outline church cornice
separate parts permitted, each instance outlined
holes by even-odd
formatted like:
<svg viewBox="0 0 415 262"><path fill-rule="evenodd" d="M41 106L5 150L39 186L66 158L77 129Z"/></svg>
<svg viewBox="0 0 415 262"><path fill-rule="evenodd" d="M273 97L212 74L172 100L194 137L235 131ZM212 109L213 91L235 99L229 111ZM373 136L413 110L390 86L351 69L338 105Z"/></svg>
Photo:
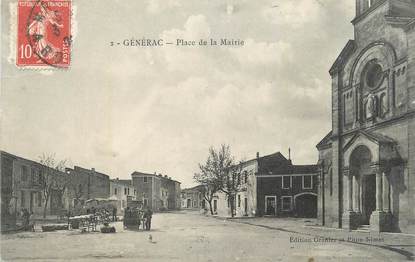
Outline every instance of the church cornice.
<svg viewBox="0 0 415 262"><path fill-rule="evenodd" d="M351 55L352 54L353 54L356 49L356 47L355 40L349 40L345 46L342 50L340 54L337 58L334 63L331 67L329 71L330 75L332 75L332 76L339 72L343 67L343 66Z"/></svg>
<svg viewBox="0 0 415 262"><path fill-rule="evenodd" d="M406 32L413 30L415 27L415 19L412 19L411 21L407 23L404 29Z"/></svg>
<svg viewBox="0 0 415 262"><path fill-rule="evenodd" d="M357 128L346 131L341 133L339 137L347 137L361 130L364 131L368 132L375 131L382 128L393 125L396 125L396 123L404 120L410 118L415 118L415 110L411 110L406 113L381 122L374 126Z"/></svg>
<svg viewBox="0 0 415 262"><path fill-rule="evenodd" d="M367 10L361 14L355 17L351 22L354 26L355 25L366 17L370 14L380 6L385 4L389 1L387 0L382 0L377 2Z"/></svg>

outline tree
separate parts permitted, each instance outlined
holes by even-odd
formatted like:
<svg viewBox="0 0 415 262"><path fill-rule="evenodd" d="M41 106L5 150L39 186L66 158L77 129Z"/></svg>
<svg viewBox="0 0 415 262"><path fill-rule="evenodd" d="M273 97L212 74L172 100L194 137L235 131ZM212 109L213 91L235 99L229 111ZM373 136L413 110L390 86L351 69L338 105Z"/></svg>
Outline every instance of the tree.
<svg viewBox="0 0 415 262"><path fill-rule="evenodd" d="M199 164L199 172L194 174L194 180L198 183L204 186L204 188L202 191L204 199L208 202L211 214L214 214L212 203L215 194L223 189L225 184L224 183L226 180L226 172L233 164L233 158L230 153L230 149L228 145L222 144L218 150L212 147L209 150L209 154L205 164Z"/></svg>
<svg viewBox="0 0 415 262"><path fill-rule="evenodd" d="M47 208L51 198L52 192L55 191L62 196L68 186L69 180L68 176L66 176L65 172L65 166L66 160L59 161L55 160L55 155L51 154L43 154L40 158L39 162L43 165L42 174L40 180L40 184L43 194L44 199L43 214L43 218L46 218Z"/></svg>
<svg viewBox="0 0 415 262"><path fill-rule="evenodd" d="M236 195L240 192L242 191L243 187L243 164L241 161L239 164L230 166L226 171L225 174L226 172L224 179L224 186L220 190L226 194L231 211L231 216L234 217L235 215L236 205L235 207L236 199Z"/></svg>
<svg viewBox="0 0 415 262"><path fill-rule="evenodd" d="M74 203L74 208L77 207L79 207L77 206L83 202L81 201L84 194L84 185L81 183L76 183L77 181L77 179L72 179L68 186L73 195Z"/></svg>

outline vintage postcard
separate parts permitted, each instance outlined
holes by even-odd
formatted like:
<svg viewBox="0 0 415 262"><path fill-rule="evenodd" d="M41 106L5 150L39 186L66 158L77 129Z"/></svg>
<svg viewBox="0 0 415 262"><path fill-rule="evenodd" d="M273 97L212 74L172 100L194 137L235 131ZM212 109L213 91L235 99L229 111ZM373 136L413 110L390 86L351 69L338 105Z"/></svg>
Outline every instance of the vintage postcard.
<svg viewBox="0 0 415 262"><path fill-rule="evenodd" d="M1 4L0 131L0 156L1 208L0 261L292 261L415 261L415 0L67 0L2 0Z"/></svg>

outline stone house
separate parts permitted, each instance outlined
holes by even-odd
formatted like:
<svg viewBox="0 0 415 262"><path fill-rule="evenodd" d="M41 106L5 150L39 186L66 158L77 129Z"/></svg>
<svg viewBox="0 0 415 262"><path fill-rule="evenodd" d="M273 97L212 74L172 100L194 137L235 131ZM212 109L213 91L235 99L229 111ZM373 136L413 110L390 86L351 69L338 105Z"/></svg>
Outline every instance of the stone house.
<svg viewBox="0 0 415 262"><path fill-rule="evenodd" d="M205 203L202 192L204 186L200 185L190 188L182 189L181 192L181 208L184 209L197 209L195 210L204 209L205 207Z"/></svg>
<svg viewBox="0 0 415 262"><path fill-rule="evenodd" d="M102 173L97 171L94 168L88 169L82 167L76 166L73 168L66 168L66 173L71 175L73 188L72 187L73 199L73 205L75 206L84 204L86 200L96 198L110 198L110 179L108 175Z"/></svg>
<svg viewBox="0 0 415 262"><path fill-rule="evenodd" d="M332 130L317 146L319 151L320 181L319 185L318 216L322 225L353 230L358 228L375 231L415 232L415 211L413 207L415 198L415 183L413 182L415 174L415 0L356 0L356 16L352 22L355 34L354 39L348 41L329 71L332 79Z"/></svg>
<svg viewBox="0 0 415 262"><path fill-rule="evenodd" d="M240 192L237 192L234 201L235 210L233 216L238 217L248 216L248 217L269 215L270 216L316 216L317 210L317 165L293 165L290 159L287 159L279 152L272 154L260 157L258 152L256 158L241 163L242 177L242 186ZM230 203L226 195L222 192L217 192L213 201L213 207L214 211L217 215L227 217L232 216L231 212Z"/></svg>
<svg viewBox="0 0 415 262"><path fill-rule="evenodd" d="M71 208L71 194L69 184L70 178L63 172L49 169L45 166L37 162L27 159L2 151L1 152L1 197L2 203L1 207L2 221L6 223L16 215L24 208L38 216L43 215L44 207L46 199L43 190L44 178L57 183L53 185L47 205L46 215L59 215L63 210L67 210ZM10 221L12 226L15 221ZM51 177L45 177L50 175Z"/></svg>
<svg viewBox="0 0 415 262"><path fill-rule="evenodd" d="M317 165L293 165L291 161L280 154L276 162L267 164L262 162L261 169L257 172L258 202L257 208L259 216L283 216L306 217L317 217L317 200L318 178Z"/></svg>
<svg viewBox="0 0 415 262"><path fill-rule="evenodd" d="M132 180L132 185L135 189L137 194L135 199L142 201L143 205L150 207L153 211L172 210L176 210L180 209L180 182L174 180L169 177L160 175L156 173L152 174L139 172L135 172L131 174Z"/></svg>
<svg viewBox="0 0 415 262"><path fill-rule="evenodd" d="M136 190L132 185L132 180L124 180L116 178L117 179L111 179L110 182L110 198L118 201L118 205L117 212L119 214L123 214L124 209L127 207L127 202L130 200L135 200L136 198L136 194L137 194Z"/></svg>

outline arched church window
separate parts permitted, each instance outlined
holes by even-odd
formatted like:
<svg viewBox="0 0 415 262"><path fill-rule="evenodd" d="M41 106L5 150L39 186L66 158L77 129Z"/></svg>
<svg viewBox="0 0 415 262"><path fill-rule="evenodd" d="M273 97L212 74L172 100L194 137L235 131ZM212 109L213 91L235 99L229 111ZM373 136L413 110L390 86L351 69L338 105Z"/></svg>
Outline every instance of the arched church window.
<svg viewBox="0 0 415 262"><path fill-rule="evenodd" d="M364 78L365 83L369 88L374 89L378 87L382 80L383 76L383 72L382 68L379 64L372 62L373 63L369 63L366 67Z"/></svg>

